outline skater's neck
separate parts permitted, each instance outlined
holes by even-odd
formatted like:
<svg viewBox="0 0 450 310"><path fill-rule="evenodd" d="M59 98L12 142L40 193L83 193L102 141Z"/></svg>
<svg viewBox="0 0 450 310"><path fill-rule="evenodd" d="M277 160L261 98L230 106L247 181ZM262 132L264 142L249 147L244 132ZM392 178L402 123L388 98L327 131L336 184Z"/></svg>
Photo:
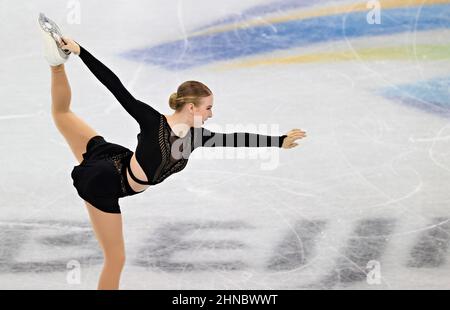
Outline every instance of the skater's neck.
<svg viewBox="0 0 450 310"><path fill-rule="evenodd" d="M186 115L183 113L175 112L174 114L170 115L164 115L173 133L175 133L178 137L182 138L186 136L192 126L190 123L191 123L190 116Z"/></svg>

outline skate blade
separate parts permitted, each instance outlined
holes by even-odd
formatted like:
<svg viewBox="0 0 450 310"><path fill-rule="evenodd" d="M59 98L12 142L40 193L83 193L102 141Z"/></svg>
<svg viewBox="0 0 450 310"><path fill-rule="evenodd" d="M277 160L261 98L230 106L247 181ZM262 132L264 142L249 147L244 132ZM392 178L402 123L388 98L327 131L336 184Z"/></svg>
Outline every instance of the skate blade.
<svg viewBox="0 0 450 310"><path fill-rule="evenodd" d="M62 34L57 24L50 19L46 17L44 13L40 13L39 16L38 21L40 26L42 30L48 33L55 41L57 45L58 49L59 49L66 55L70 55L71 53L70 51L61 49L60 47L64 42L62 38Z"/></svg>

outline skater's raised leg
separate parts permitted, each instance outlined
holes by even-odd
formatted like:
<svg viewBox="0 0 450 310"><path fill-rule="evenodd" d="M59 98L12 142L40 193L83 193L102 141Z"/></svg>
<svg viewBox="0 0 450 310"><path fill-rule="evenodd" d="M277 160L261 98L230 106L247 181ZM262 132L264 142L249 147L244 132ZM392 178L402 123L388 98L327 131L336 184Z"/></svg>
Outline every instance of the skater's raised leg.
<svg viewBox="0 0 450 310"><path fill-rule="evenodd" d="M71 90L65 70L64 65L50 66L51 74L51 94L52 100L51 111L54 122L57 128L64 137L76 158L80 164L83 159L82 154L86 152L86 146L89 140L98 134L96 131L70 109L71 95Z"/></svg>
<svg viewBox="0 0 450 310"><path fill-rule="evenodd" d="M65 70L64 64L69 57L57 46L57 42L54 37L59 38L61 34L58 27L54 23L40 15L38 21L44 44L44 48L45 57L50 65L51 77L51 95L52 101L51 110L53 119L56 126L67 142L73 153L79 163L83 160L82 154L86 152L86 148L88 141L98 133L79 117L70 110L71 96L71 90ZM49 23L50 26L46 25L42 26L41 23Z"/></svg>

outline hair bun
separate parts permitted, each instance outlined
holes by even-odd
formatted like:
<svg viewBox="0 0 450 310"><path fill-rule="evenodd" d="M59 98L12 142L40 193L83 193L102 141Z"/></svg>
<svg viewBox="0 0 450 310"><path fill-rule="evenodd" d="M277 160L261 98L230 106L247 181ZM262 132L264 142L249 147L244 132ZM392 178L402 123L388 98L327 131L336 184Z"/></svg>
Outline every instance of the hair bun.
<svg viewBox="0 0 450 310"><path fill-rule="evenodd" d="M176 110L177 108L177 101L176 103L177 97L177 93L175 92L171 94L169 100L169 105L171 109Z"/></svg>

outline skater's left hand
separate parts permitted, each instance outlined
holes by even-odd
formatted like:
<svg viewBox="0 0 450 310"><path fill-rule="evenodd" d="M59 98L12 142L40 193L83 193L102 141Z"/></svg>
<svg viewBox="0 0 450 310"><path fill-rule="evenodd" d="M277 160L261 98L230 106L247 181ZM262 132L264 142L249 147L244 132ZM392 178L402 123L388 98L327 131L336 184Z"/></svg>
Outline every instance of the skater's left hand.
<svg viewBox="0 0 450 310"><path fill-rule="evenodd" d="M68 37L64 36L62 38L63 42L60 48L64 50L68 50L73 53L77 55L81 54L80 53L80 48L78 44L75 41Z"/></svg>
<svg viewBox="0 0 450 310"><path fill-rule="evenodd" d="M299 129L293 129L286 134L287 136L283 141L282 148L287 149L289 149L298 146L298 143L295 143L296 140L306 137L306 132Z"/></svg>

